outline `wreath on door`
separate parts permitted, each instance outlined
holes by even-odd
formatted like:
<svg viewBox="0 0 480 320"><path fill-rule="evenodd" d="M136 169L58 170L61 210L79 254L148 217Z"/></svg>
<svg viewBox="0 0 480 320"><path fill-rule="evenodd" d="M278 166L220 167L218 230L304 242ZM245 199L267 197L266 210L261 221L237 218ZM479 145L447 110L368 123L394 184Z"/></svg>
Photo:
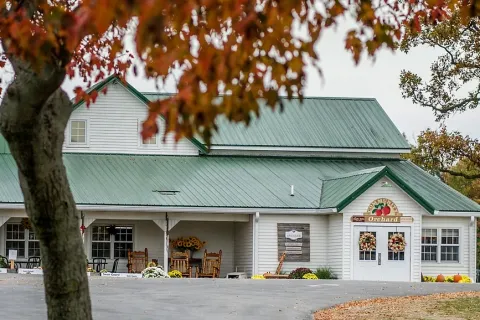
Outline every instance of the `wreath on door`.
<svg viewBox="0 0 480 320"><path fill-rule="evenodd" d="M365 251L371 251L376 249L376 238L374 234L369 232L365 232L360 235L359 242L360 250Z"/></svg>
<svg viewBox="0 0 480 320"><path fill-rule="evenodd" d="M404 236L400 233L395 233L391 235L388 242L388 249L395 253L401 252L405 250L406 244Z"/></svg>

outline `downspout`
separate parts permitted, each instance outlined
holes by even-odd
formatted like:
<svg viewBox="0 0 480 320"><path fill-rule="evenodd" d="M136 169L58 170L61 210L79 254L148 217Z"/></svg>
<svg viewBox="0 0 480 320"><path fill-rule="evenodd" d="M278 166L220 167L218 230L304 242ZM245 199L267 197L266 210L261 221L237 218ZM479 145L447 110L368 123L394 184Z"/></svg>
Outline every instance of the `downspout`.
<svg viewBox="0 0 480 320"><path fill-rule="evenodd" d="M166 212L165 216L166 224L165 223L164 238L164 271L167 272L168 272L168 266L169 240L169 224L168 215Z"/></svg>
<svg viewBox="0 0 480 320"><path fill-rule="evenodd" d="M470 245L469 252L470 250L469 259L470 259L469 264L469 271L472 282L477 282L476 269L477 250L476 245L477 247L476 241L477 237L476 218L473 216L471 216L470 227ZM473 270L471 269L473 266Z"/></svg>
<svg viewBox="0 0 480 320"><path fill-rule="evenodd" d="M260 212L255 212L255 217L253 223L253 255L252 259L253 261L252 275L258 274L258 225L260 216Z"/></svg>

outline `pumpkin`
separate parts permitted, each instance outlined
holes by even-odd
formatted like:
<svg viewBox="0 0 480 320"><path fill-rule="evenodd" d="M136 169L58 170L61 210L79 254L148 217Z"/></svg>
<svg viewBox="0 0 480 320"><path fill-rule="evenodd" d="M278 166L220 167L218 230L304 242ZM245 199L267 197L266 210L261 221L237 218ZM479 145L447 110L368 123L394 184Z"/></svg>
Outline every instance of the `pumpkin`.
<svg viewBox="0 0 480 320"><path fill-rule="evenodd" d="M445 281L445 277L441 274L439 274L436 279L436 282L443 282Z"/></svg>
<svg viewBox="0 0 480 320"><path fill-rule="evenodd" d="M455 283L457 283L462 280L462 276L458 274L456 275L455 275L453 279Z"/></svg>

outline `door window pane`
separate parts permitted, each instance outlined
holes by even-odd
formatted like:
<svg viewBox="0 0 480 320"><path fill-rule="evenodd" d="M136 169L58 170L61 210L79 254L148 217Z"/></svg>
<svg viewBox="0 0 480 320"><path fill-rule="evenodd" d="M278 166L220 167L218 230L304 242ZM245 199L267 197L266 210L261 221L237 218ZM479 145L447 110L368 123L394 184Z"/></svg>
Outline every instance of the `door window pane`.
<svg viewBox="0 0 480 320"><path fill-rule="evenodd" d="M359 260L364 261L372 261L376 260L376 245L374 250L362 250L359 243ZM376 240L376 232L368 232L364 231L366 232L360 232L359 239L359 241L363 234L367 233L371 233L375 238Z"/></svg>
<svg viewBox="0 0 480 320"><path fill-rule="evenodd" d="M393 261L404 261L405 259L405 254L404 250L396 252L392 251L387 243L388 251L388 260ZM388 242L392 236L397 233L403 236L404 240L405 238L405 232L388 232Z"/></svg>

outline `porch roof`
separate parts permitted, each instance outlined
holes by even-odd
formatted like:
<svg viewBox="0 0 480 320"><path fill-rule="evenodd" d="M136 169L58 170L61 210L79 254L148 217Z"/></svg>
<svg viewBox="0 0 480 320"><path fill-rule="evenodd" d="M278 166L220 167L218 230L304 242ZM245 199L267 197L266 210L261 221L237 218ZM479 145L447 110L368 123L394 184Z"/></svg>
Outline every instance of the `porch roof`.
<svg viewBox="0 0 480 320"><path fill-rule="evenodd" d="M464 212L480 212L480 206L408 161L398 160L350 160L290 158L216 157L148 156L82 154L64 154L64 160L74 197L78 204L87 205L186 207L276 208L297 209L311 209L334 208L341 210L370 186L384 176L388 176L431 213L435 211ZM23 203L23 198L19 186L16 166L11 154L0 155L0 203ZM294 185L294 196L290 195L290 185Z"/></svg>

